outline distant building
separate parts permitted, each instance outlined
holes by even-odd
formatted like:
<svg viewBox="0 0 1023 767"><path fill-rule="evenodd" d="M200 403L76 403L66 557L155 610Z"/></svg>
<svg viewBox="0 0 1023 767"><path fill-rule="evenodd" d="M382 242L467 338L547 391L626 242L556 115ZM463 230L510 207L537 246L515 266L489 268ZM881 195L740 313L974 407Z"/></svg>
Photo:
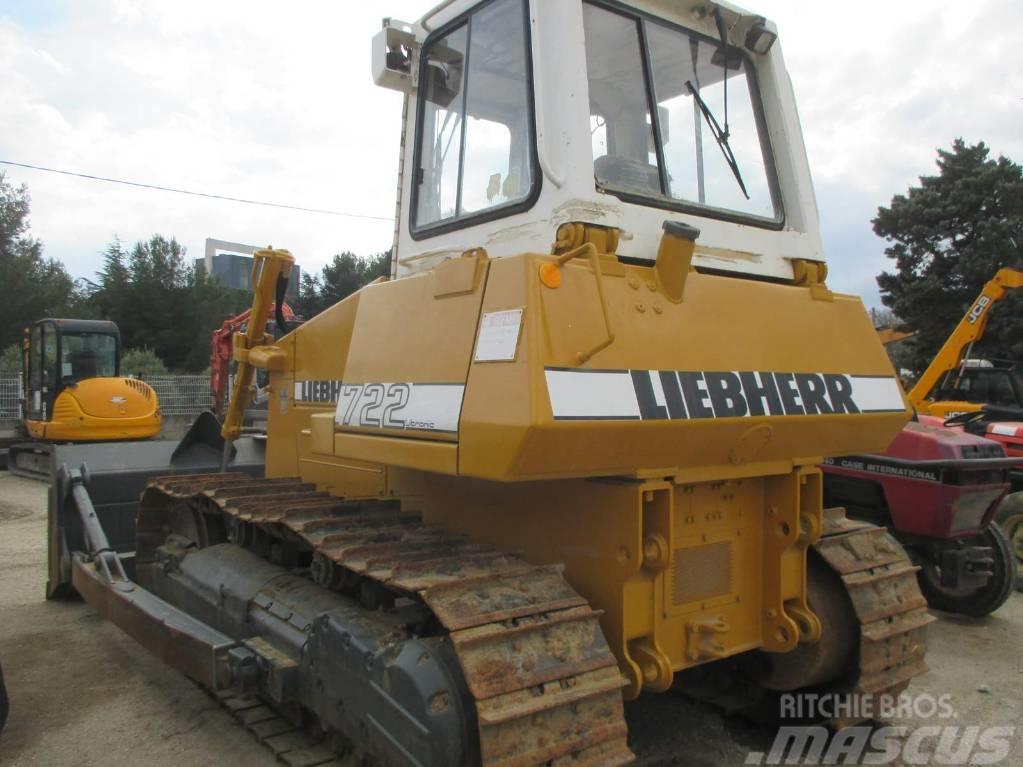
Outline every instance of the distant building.
<svg viewBox="0 0 1023 767"><path fill-rule="evenodd" d="M205 245L205 258L196 259L196 263L203 263L208 274L214 277L226 287L251 291L251 273L253 261L252 254L260 248L253 246L207 238ZM301 271L299 266L295 265L292 270L286 295L288 300L295 301L298 296Z"/></svg>

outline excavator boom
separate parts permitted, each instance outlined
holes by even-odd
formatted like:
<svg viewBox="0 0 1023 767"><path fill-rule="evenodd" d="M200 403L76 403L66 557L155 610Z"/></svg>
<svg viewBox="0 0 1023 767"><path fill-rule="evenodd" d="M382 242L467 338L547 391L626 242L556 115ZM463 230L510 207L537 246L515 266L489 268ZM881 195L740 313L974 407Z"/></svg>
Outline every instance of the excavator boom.
<svg viewBox="0 0 1023 767"><path fill-rule="evenodd" d="M959 368L973 344L982 338L985 333L991 309L1012 290L1023 287L1023 271L1008 267L999 270L993 278L987 282L981 292L907 396L911 404L921 412L928 412L928 399L932 399L936 388L947 374Z"/></svg>

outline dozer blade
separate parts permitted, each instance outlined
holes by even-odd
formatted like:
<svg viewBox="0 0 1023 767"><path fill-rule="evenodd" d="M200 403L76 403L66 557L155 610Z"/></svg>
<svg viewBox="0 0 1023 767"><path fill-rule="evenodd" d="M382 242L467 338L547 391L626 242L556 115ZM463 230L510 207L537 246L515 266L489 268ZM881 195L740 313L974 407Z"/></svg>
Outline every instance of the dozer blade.
<svg viewBox="0 0 1023 767"><path fill-rule="evenodd" d="M108 537L111 548L121 556L128 574L133 578L136 541L135 519L139 498L150 477L174 474L203 474L219 472L222 446L212 439L208 423L191 429L185 439L64 445L49 445L48 463L44 477L50 484L48 518L48 570L47 599L68 594L72 587L71 552L84 550L79 515L69 502L69 496L59 488L59 469L63 466L78 468L84 466L89 479L89 490L96 513ZM265 463L264 440L241 437L235 443L229 469L262 478Z"/></svg>
<svg viewBox="0 0 1023 767"><path fill-rule="evenodd" d="M50 464L53 445L49 443L39 442L22 442L11 445L8 450L7 463L8 472L16 476L44 481L49 481L50 475Z"/></svg>

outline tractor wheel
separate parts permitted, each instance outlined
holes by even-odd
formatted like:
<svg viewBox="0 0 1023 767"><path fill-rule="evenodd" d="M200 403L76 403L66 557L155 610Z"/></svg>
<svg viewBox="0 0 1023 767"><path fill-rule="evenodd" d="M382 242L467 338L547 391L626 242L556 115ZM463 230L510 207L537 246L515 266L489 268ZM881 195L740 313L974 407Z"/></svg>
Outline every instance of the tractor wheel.
<svg viewBox="0 0 1023 767"><path fill-rule="evenodd" d="M1016 492L1008 495L1000 505L995 516L995 522L1002 528L1009 540L1017 563L1017 576L1016 589L1023 592L1023 492Z"/></svg>
<svg viewBox="0 0 1023 767"><path fill-rule="evenodd" d="M1016 559L1006 535L998 525L992 523L982 534L962 541L969 545L991 547L994 560L994 575L983 585L978 588L949 588L941 585L941 570L932 562L924 562L918 575L921 590L932 608L974 617L983 617L993 612L1003 605L1012 593L1016 580Z"/></svg>

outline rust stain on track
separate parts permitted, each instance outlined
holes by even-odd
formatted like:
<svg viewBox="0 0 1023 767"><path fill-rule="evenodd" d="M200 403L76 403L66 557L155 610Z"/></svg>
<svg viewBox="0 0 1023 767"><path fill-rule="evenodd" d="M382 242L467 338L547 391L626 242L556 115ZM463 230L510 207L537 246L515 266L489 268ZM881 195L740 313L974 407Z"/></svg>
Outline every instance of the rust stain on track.
<svg viewBox="0 0 1023 767"><path fill-rule="evenodd" d="M814 548L843 582L860 627L859 650L859 672L851 693L864 697L896 696L904 690L912 679L926 672L926 627L934 621L927 611L927 604L918 587L916 574L919 568L913 565L904 550L885 529L846 518L843 509L828 509L825 513L824 534ZM833 721L836 728L858 723L860 718Z"/></svg>
<svg viewBox="0 0 1023 767"><path fill-rule="evenodd" d="M152 549L161 544L168 514L224 515L231 540L245 545L257 531L296 543L312 553L311 575L322 586L337 588L354 578L376 583L397 595L419 600L431 610L453 645L476 705L482 763L487 767L527 767L532 766L615 767L635 760L627 745L621 690L624 682L600 628L599 615L566 582L559 567L531 565L520 556L475 543L423 523L416 515L400 512L394 502L344 502L295 479L254 480L243 474L155 477L143 495L139 534L140 544L147 538ZM205 529L200 518L195 529Z"/></svg>

